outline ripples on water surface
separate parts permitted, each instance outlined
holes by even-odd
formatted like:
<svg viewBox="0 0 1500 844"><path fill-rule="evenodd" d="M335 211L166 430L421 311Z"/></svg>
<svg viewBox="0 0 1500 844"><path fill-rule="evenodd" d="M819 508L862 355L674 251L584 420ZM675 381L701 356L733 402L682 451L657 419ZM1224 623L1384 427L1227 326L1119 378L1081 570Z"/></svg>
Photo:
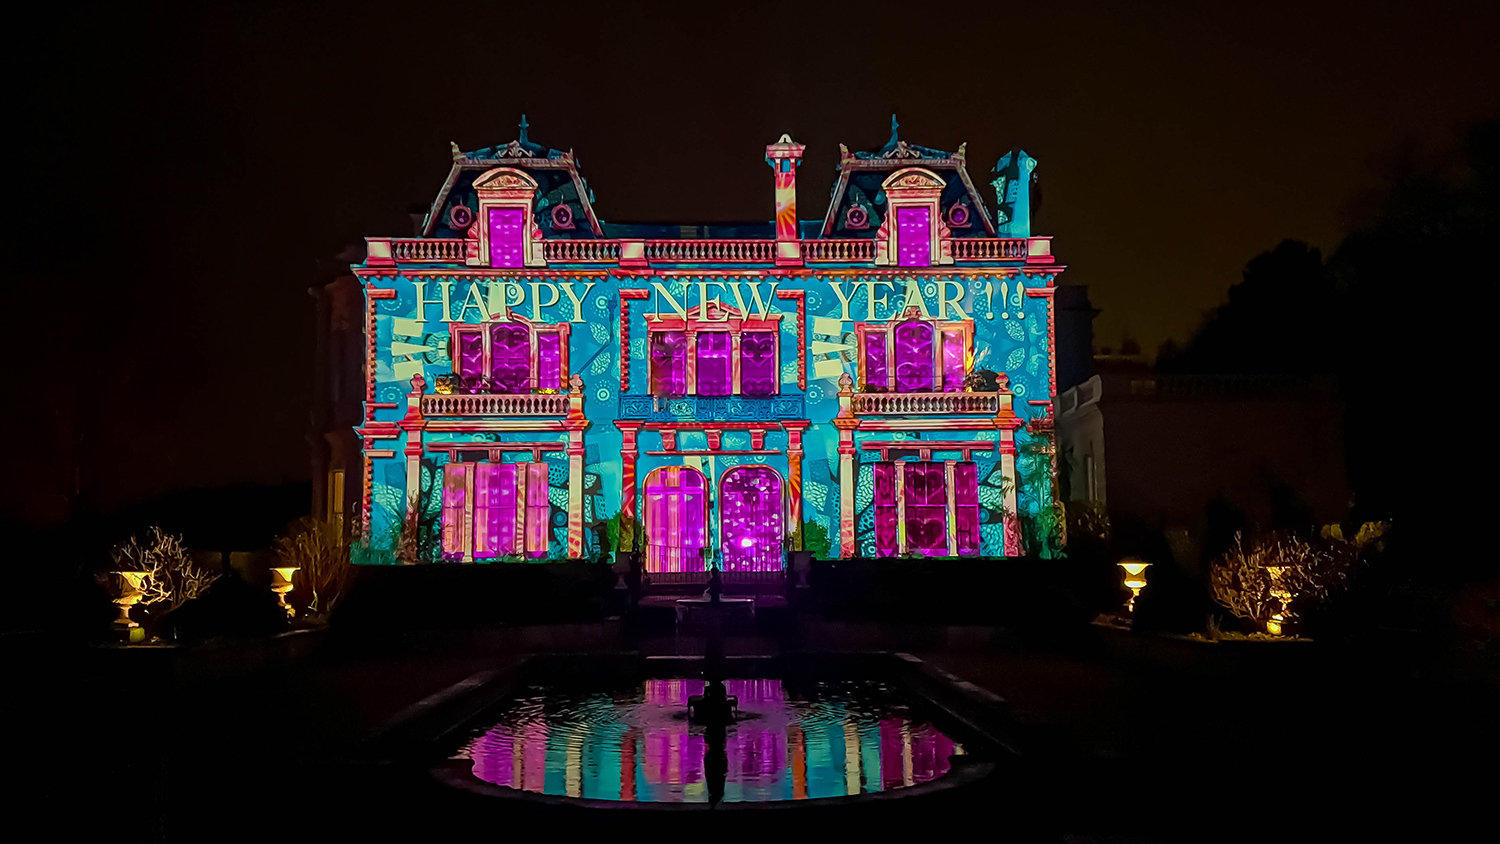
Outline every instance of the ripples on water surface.
<svg viewBox="0 0 1500 844"><path fill-rule="evenodd" d="M708 802L704 773L705 731L685 718L687 698L703 692L703 680L651 680L611 693L582 693L559 688L533 687L503 710L499 723L473 738L457 757L471 760L477 778L500 786L552 795L645 802ZM746 802L808 799L875 792L928 782L949 771L949 756L962 748L900 704L890 686L875 682L818 683L804 690L784 688L780 680L726 680L727 693L738 696L740 718L727 732L728 769L724 800Z"/></svg>

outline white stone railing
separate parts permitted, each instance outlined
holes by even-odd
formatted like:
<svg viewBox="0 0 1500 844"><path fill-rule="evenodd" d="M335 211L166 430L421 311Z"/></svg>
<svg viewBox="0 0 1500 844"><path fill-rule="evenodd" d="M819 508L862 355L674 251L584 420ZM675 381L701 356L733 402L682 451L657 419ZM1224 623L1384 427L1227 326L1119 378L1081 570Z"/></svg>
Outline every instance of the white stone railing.
<svg viewBox="0 0 1500 844"><path fill-rule="evenodd" d="M871 239L830 239L828 240L806 240L802 242L803 259L808 262L872 262L876 257L876 242Z"/></svg>
<svg viewBox="0 0 1500 844"><path fill-rule="evenodd" d="M1024 260L1028 257L1028 240L1015 238L953 238L951 242L952 248L952 257L957 261Z"/></svg>
<svg viewBox="0 0 1500 844"><path fill-rule="evenodd" d="M719 239L681 239L677 240L647 240L644 255L649 262L770 262L774 260L775 240Z"/></svg>
<svg viewBox="0 0 1500 844"><path fill-rule="evenodd" d="M851 409L856 415L968 414L998 414L1000 406L1000 392L922 392L918 393L857 393L852 396Z"/></svg>
<svg viewBox="0 0 1500 844"><path fill-rule="evenodd" d="M421 411L424 416L566 416L569 408L567 393L552 394L438 394L421 396Z"/></svg>
<svg viewBox="0 0 1500 844"><path fill-rule="evenodd" d="M421 262L463 263L466 258L466 241L462 239L391 239L391 256L394 261L402 263Z"/></svg>
<svg viewBox="0 0 1500 844"><path fill-rule="evenodd" d="M561 263L614 263L619 261L621 249L619 240L548 240L543 243L544 260Z"/></svg>

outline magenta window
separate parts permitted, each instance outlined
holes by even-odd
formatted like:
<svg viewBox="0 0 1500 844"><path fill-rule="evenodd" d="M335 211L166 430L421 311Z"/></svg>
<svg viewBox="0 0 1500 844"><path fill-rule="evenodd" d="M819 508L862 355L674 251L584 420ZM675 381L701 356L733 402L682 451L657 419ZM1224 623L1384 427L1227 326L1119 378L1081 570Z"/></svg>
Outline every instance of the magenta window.
<svg viewBox="0 0 1500 844"><path fill-rule="evenodd" d="M456 329L452 333L455 347L453 351L455 362L455 371L460 377L460 389L466 393L478 393L483 391L485 378L484 363L483 337L479 330L460 331Z"/></svg>
<svg viewBox="0 0 1500 844"><path fill-rule="evenodd" d="M736 467L726 473L721 483L720 509L722 554L725 572L773 572L782 570L783 508L782 485L780 476L768 466Z"/></svg>
<svg viewBox="0 0 1500 844"><path fill-rule="evenodd" d="M732 394L731 347L731 335L727 332L716 331L697 333L697 343L696 394L706 396L726 396Z"/></svg>
<svg viewBox="0 0 1500 844"><path fill-rule="evenodd" d="M931 248L930 213L929 207L907 207L896 209L898 262L899 266L931 266Z"/></svg>
<svg viewBox="0 0 1500 844"><path fill-rule="evenodd" d="M907 462L904 467L904 482L906 545L908 549L928 555L941 555L947 553L946 518L947 505L945 464L937 462Z"/></svg>
<svg viewBox="0 0 1500 844"><path fill-rule="evenodd" d="M491 352L490 371L490 390L496 393L516 393L529 391L530 385L530 331L525 325L498 323L490 327Z"/></svg>
<svg viewBox="0 0 1500 844"><path fill-rule="evenodd" d="M878 392L884 392L889 384L885 343L886 337L884 331L867 331L864 336L865 344L864 350L865 384L866 388Z"/></svg>
<svg viewBox="0 0 1500 844"><path fill-rule="evenodd" d="M943 344L942 348L943 388L945 392L963 391L963 381L967 371L966 362L967 349L963 330L956 329L946 329L942 332Z"/></svg>
<svg viewBox="0 0 1500 844"><path fill-rule="evenodd" d="M686 396L686 338L683 331L659 331L650 333L649 354L651 394L661 396Z"/></svg>
<svg viewBox="0 0 1500 844"><path fill-rule="evenodd" d="M442 555L444 559L453 560L463 559L466 542L466 517L468 506L468 476L474 465L459 463L450 463L444 465L441 510L441 533Z"/></svg>
<svg viewBox="0 0 1500 844"><path fill-rule="evenodd" d="M669 467L654 469L646 478L644 509L647 546L646 570L654 572L704 572L702 553L706 538L707 486L703 473L689 467Z"/></svg>
<svg viewBox="0 0 1500 844"><path fill-rule="evenodd" d="M980 529L977 472L977 464L970 462L958 462L954 466L955 508L954 515L957 553L961 555L977 555L980 551Z"/></svg>
<svg viewBox="0 0 1500 844"><path fill-rule="evenodd" d="M878 556L894 556L899 550L898 513L895 476L896 464L892 462L880 462L873 465L874 485L875 527L876 548Z"/></svg>
<svg viewBox="0 0 1500 844"><path fill-rule="evenodd" d="M562 380L561 367L561 335L553 331L537 332L538 374L538 384L540 388L555 389L564 389L565 385Z"/></svg>
<svg viewBox="0 0 1500 844"><path fill-rule="evenodd" d="M776 335L771 332L756 331L743 334L740 341L741 363L741 394L746 395L775 395L778 391L778 366L776 342Z"/></svg>
<svg viewBox="0 0 1500 844"><path fill-rule="evenodd" d="M934 347L935 333L933 326L927 323L912 321L899 324L896 328L894 337L895 375L896 388L898 392L921 392L932 391L935 387Z"/></svg>
<svg viewBox="0 0 1500 844"><path fill-rule="evenodd" d="M524 266L524 244L525 210L520 208L491 208L489 212L489 239L490 261L492 267L518 268Z"/></svg>
<svg viewBox="0 0 1500 844"><path fill-rule="evenodd" d="M548 534L551 514L550 507L548 465L542 462L518 464L518 471L525 471L526 479L524 539L526 555L533 558L546 557L550 546Z"/></svg>
<svg viewBox="0 0 1500 844"><path fill-rule="evenodd" d="M475 467L474 541L473 552L474 559L492 559L516 554L517 480L517 464L478 463Z"/></svg>

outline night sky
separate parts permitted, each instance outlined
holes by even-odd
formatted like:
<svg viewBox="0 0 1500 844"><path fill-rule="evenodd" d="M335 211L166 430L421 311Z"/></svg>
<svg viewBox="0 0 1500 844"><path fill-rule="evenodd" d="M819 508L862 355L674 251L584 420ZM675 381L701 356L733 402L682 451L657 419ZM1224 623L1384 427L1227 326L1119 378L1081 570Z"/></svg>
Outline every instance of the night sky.
<svg viewBox="0 0 1500 844"><path fill-rule="evenodd" d="M774 2L670 13L660 4L506 3L471 7L456 3L298 10L58 10L68 17L12 32L13 126L14 214L42 230L41 243L9 254L13 369L11 422L23 446L5 487L5 506L31 525L61 522L85 505L105 512L181 489L305 480L314 320L307 288L326 276L340 250L367 235L409 235L408 206L430 203L450 167L449 140L467 149L513 140L523 111L535 142L576 151L605 221L765 221L772 215L772 185L762 148L786 131L808 148L799 176L799 217L823 217L840 143L867 150L885 143L893 110L908 141L950 150L967 140L972 175L993 209L988 168L1012 146L1035 156L1044 199L1037 233L1053 235L1069 281L1090 285L1101 346L1131 333L1148 351L1167 338L1183 339L1256 254L1291 236L1332 251L1404 142L1439 150L1475 121L1500 114L1499 13L1437 3L1279 4L1075 4L1033 13L1020 3L934 4L838 4L825 13Z"/></svg>

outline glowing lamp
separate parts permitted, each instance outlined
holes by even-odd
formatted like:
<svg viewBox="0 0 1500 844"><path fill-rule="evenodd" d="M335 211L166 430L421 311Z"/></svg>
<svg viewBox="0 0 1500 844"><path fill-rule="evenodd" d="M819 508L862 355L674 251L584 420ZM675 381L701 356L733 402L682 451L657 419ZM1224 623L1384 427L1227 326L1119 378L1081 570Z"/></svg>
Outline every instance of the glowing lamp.
<svg viewBox="0 0 1500 844"><path fill-rule="evenodd" d="M1291 591L1287 587L1283 579L1287 567L1279 566L1267 566L1266 570L1272 581L1271 595L1279 602L1279 609L1266 620L1266 630L1269 635L1282 635L1291 618L1290 604L1292 599Z"/></svg>
<svg viewBox="0 0 1500 844"><path fill-rule="evenodd" d="M119 616L112 624L112 628L116 635L128 643L141 642L145 636L145 630L130 618L130 608L139 602L144 596L142 586L147 573L142 571L114 571L110 573L113 590L113 601L119 609Z"/></svg>
<svg viewBox="0 0 1500 844"><path fill-rule="evenodd" d="M295 616L295 609L286 602L286 595L293 589L293 576L299 567L291 566L275 567L271 569L272 575L271 589L277 596L279 605L286 613L289 619Z"/></svg>
<svg viewBox="0 0 1500 844"><path fill-rule="evenodd" d="M1135 558L1126 558L1117 564L1123 569L1123 585L1132 592L1126 604L1125 611L1133 613L1136 600L1147 583L1144 572L1151 564Z"/></svg>

